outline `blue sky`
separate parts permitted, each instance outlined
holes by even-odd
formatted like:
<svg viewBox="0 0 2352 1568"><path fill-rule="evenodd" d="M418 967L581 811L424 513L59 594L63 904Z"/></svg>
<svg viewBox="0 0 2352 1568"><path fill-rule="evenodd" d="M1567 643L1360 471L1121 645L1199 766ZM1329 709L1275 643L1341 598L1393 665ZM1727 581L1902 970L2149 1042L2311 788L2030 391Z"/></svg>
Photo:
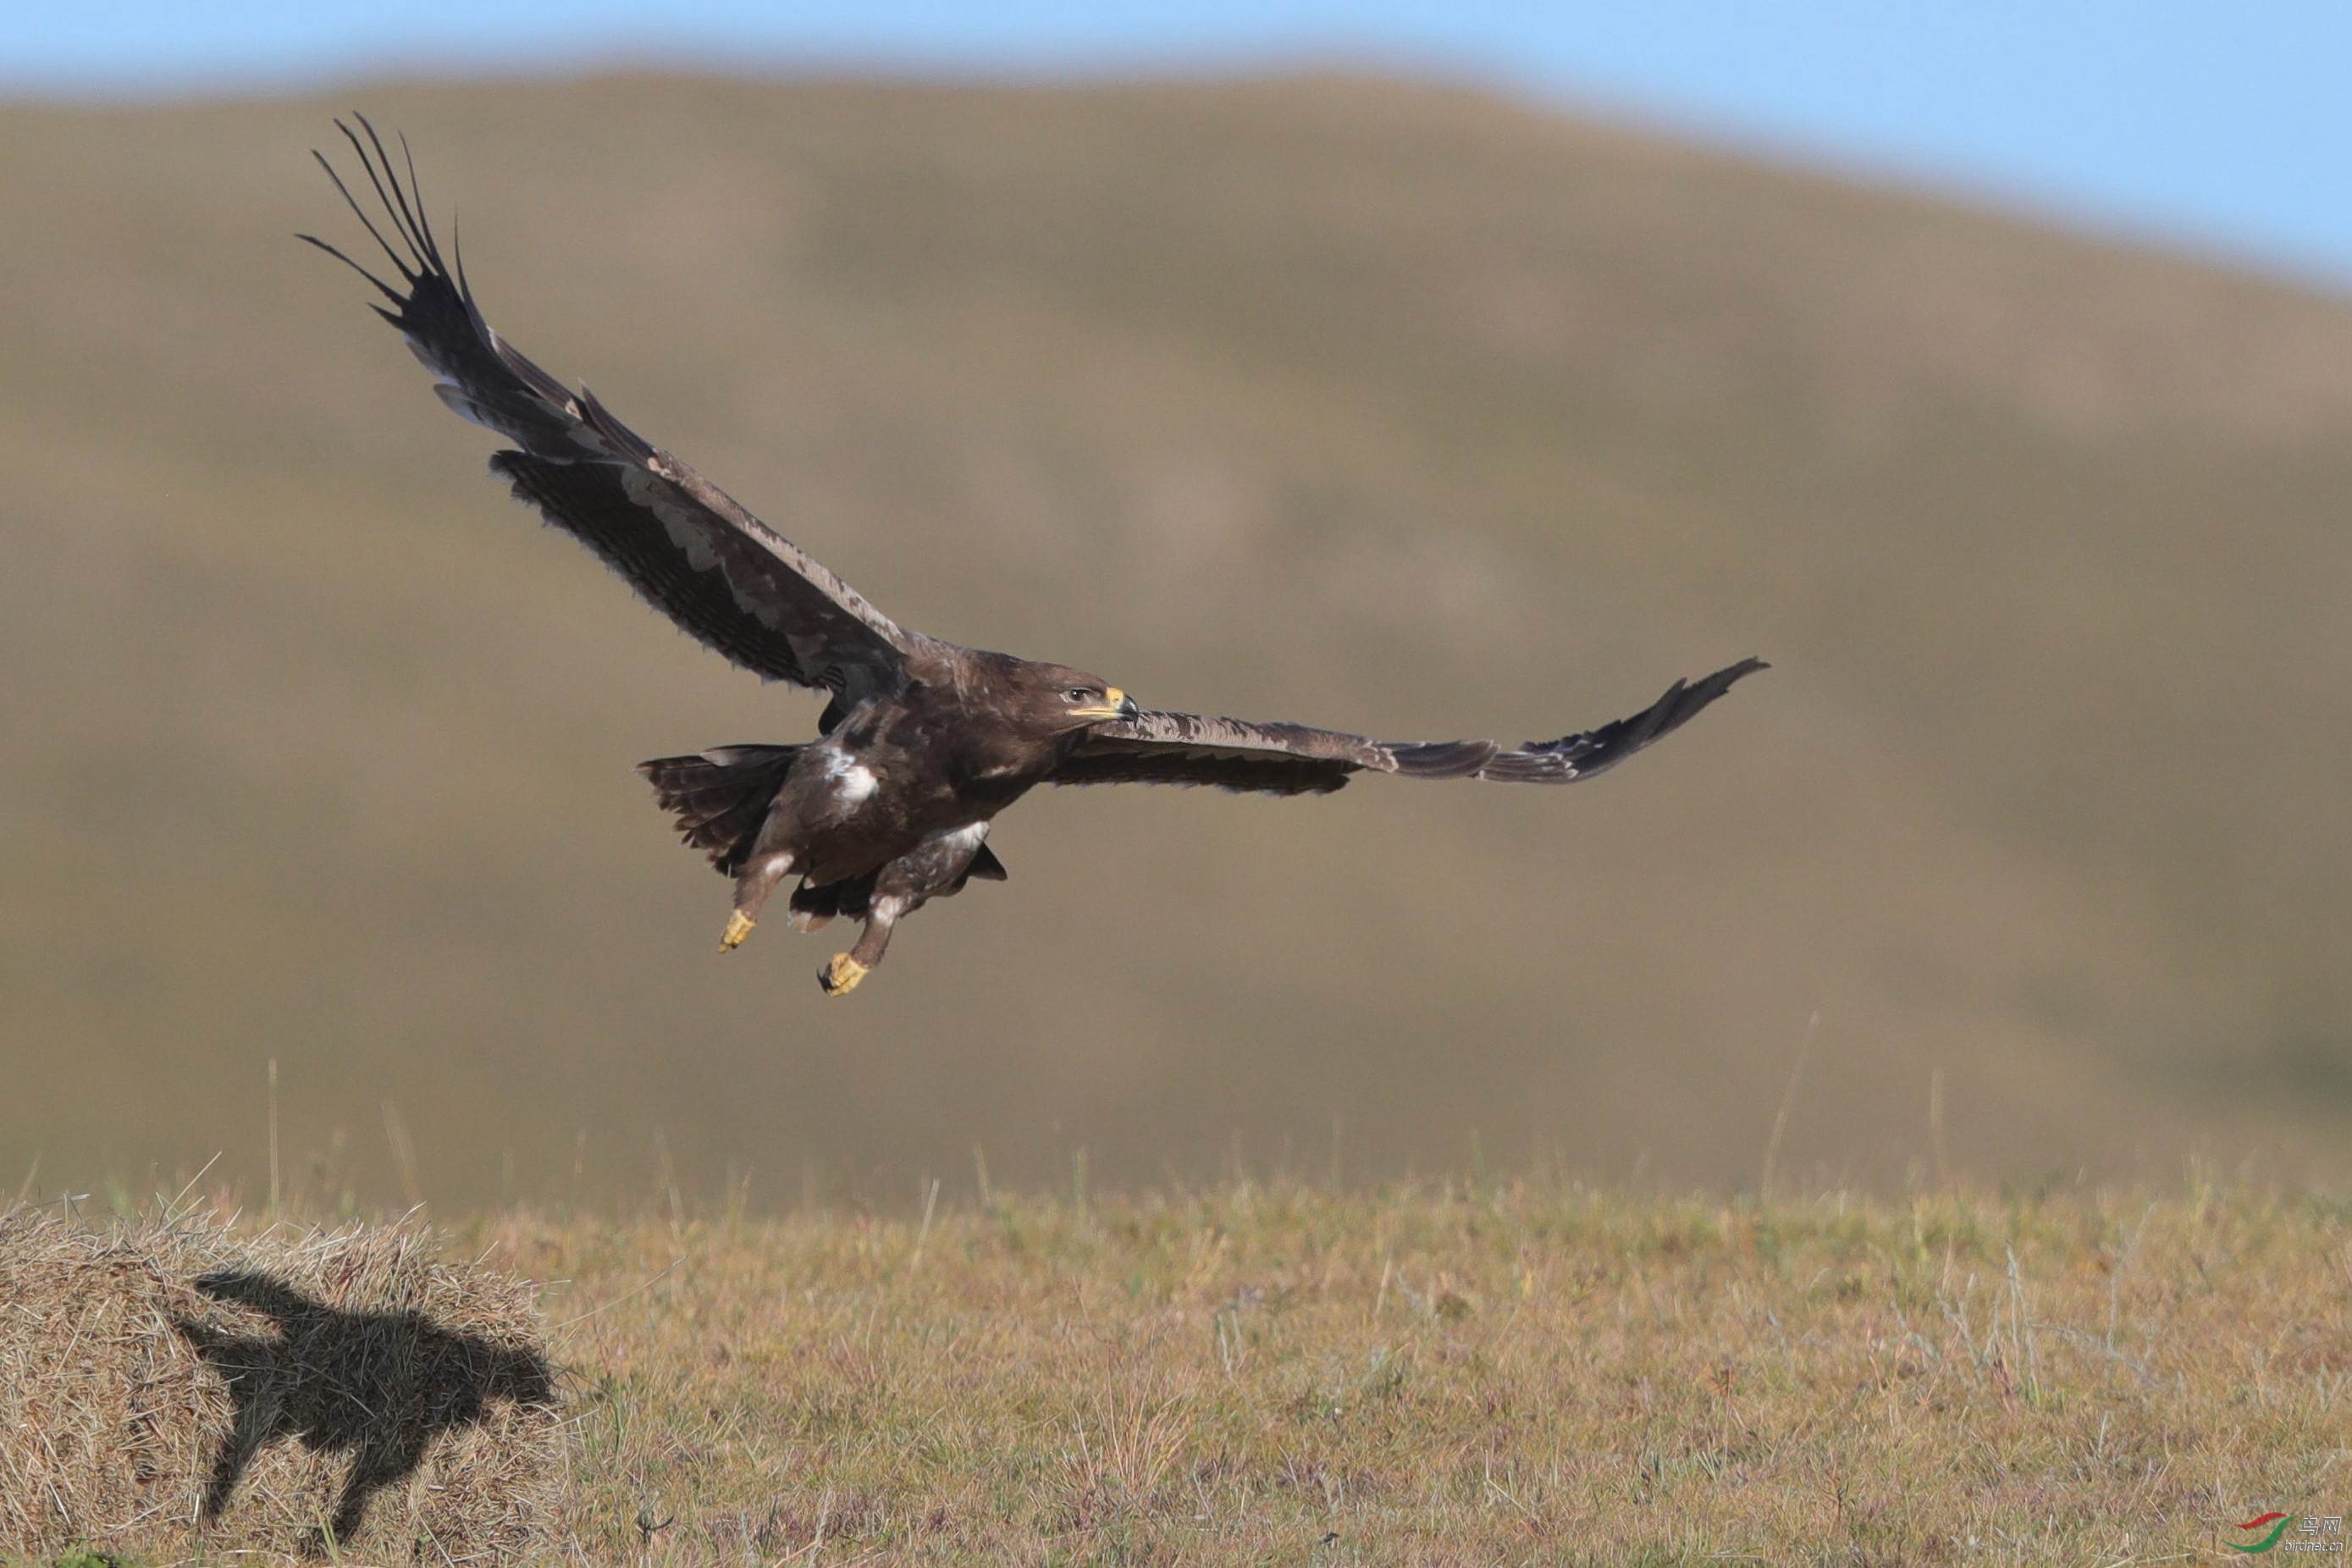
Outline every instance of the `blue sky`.
<svg viewBox="0 0 2352 1568"><path fill-rule="evenodd" d="M1592 106L1756 146L1991 197L2091 227L2135 233L2352 288L2352 5L2340 0L2171 5L2163 0L1631 0L1515 5L1156 3L983 5L894 0L770 5L686 0L655 10L601 0L387 0L376 5L0 0L0 92L105 96L286 89L422 68L481 74L611 63L722 64L736 69L873 68L1019 78L1331 62L1442 70L1565 104Z"/></svg>

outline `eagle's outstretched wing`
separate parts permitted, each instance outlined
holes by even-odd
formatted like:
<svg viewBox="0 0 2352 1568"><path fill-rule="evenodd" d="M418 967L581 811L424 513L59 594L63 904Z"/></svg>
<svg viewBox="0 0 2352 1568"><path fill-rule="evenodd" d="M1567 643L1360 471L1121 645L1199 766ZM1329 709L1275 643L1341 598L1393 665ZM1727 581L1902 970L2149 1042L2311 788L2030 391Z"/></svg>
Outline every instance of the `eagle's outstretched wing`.
<svg viewBox="0 0 2352 1568"><path fill-rule="evenodd" d="M1236 791L1289 795L1336 791L1360 770L1422 778L1473 777L1507 782L1563 784L1594 776L1682 725L1747 675L1769 667L1752 657L1695 681L1677 681L1649 709L1592 730L1507 751L1491 740L1384 743L1356 735L1286 723L1260 723L1177 712L1146 711L1134 720L1098 724L1051 778L1057 784L1140 783L1211 785Z"/></svg>
<svg viewBox="0 0 2352 1568"><path fill-rule="evenodd" d="M436 390L451 409L518 444L492 458L491 468L509 480L515 494L583 542L646 599L701 642L763 677L828 689L848 701L900 687L905 658L931 640L895 626L833 573L771 529L688 466L625 426L583 387L576 395L499 336L483 319L459 265L446 265L425 216L414 165L402 141L408 185L404 189L383 142L364 117L356 116L366 141L338 121L405 253L393 247L323 154L318 160L390 261L403 286L395 289L323 239L299 237L352 267L386 296L393 307L373 306L441 382Z"/></svg>

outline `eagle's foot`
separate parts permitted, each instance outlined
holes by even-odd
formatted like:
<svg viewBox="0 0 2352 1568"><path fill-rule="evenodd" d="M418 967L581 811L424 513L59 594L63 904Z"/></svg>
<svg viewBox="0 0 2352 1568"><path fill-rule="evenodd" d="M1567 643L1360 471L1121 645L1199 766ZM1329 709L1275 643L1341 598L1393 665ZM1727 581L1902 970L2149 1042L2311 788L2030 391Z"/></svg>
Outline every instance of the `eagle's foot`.
<svg viewBox="0 0 2352 1568"><path fill-rule="evenodd" d="M793 931L804 934L814 932L825 927L834 918L832 914L814 910L795 909L789 914L788 922Z"/></svg>
<svg viewBox="0 0 2352 1568"><path fill-rule="evenodd" d="M720 945L722 952L731 951L739 946L748 938L755 924L752 919L739 910L732 912L722 934Z"/></svg>
<svg viewBox="0 0 2352 1568"><path fill-rule="evenodd" d="M869 971L867 965L859 962L848 952L835 954L827 967L819 973L820 984L826 994L833 996L845 995L856 987Z"/></svg>

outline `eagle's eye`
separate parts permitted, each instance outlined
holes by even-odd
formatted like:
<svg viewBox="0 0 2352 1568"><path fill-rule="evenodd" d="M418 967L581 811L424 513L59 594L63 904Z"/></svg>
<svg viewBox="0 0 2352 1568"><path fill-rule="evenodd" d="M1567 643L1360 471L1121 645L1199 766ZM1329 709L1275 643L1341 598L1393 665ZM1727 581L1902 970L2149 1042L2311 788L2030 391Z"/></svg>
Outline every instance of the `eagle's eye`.
<svg viewBox="0 0 2352 1568"><path fill-rule="evenodd" d="M1093 700L1095 694L1085 687L1074 687L1066 690L1065 695L1072 704L1083 704Z"/></svg>

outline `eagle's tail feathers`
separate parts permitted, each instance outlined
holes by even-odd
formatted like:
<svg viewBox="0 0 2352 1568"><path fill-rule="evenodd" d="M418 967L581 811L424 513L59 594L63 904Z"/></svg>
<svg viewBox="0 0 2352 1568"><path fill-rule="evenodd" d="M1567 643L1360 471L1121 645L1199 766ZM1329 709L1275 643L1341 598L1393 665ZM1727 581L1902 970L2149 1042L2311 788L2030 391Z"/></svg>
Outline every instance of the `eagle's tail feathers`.
<svg viewBox="0 0 2352 1568"><path fill-rule="evenodd" d="M867 912L877 877L872 872L863 876L814 886L804 879L791 896L789 902L795 929L806 931L816 931L838 916L862 920Z"/></svg>
<svg viewBox="0 0 2352 1568"><path fill-rule="evenodd" d="M715 868L730 877L751 850L773 801L802 746L746 744L716 748L696 755L656 759L639 764L637 771L653 784L659 805L672 815L686 844L704 851Z"/></svg>

